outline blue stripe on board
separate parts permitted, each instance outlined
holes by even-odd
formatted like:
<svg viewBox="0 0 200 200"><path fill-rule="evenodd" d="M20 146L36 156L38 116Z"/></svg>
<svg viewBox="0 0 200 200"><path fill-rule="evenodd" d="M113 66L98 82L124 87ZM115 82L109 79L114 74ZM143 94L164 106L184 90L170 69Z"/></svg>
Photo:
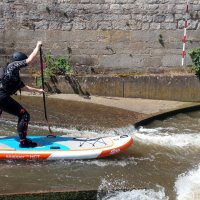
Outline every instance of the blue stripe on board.
<svg viewBox="0 0 200 200"><path fill-rule="evenodd" d="M15 148L17 150L34 150L32 151L41 150L52 150L51 148L52 146L61 147L58 149L52 149L55 150L70 150L70 148L64 145L58 143L61 142L69 140L68 138L64 137L60 137L58 136L54 138L49 138L45 136L29 136L28 138L37 143L38 143L39 146L34 148L20 148L19 145L19 137L15 136L17 137L10 137L0 138L0 143L4 144L10 147L11 148Z"/></svg>

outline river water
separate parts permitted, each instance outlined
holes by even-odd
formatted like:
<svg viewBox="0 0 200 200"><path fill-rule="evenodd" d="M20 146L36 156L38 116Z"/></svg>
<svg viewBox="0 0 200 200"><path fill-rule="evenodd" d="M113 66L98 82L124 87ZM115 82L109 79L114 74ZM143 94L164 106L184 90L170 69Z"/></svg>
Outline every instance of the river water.
<svg viewBox="0 0 200 200"><path fill-rule="evenodd" d="M131 134L134 140L134 144L125 152L115 156L107 158L95 160L77 161L55 161L51 162L31 161L0 161L0 189L1 193L15 193L30 192L53 191L84 190L105 190L108 192L103 195L99 192L97 199L112 200L121 200L123 199L130 200L200 200L200 145L199 124L200 112L192 112L194 113L181 114L162 121L156 121L145 127L140 127L137 131L133 125L128 125L124 127L97 129L86 129L74 127L69 128L63 122L58 125L53 124L52 129L58 135L66 134L70 136L104 136L120 134ZM0 127L2 135L16 135L16 120L5 115L0 119L1 127ZM48 134L48 128L38 120L34 123L30 123L29 129L29 133L36 135ZM36 106L32 111L33 119L42 118L42 111ZM53 118L59 120L64 121L60 112L56 117L55 112ZM57 103L54 107L60 104L58 99ZM33 114L37 112L37 117ZM112 123L111 117L109 123Z"/></svg>

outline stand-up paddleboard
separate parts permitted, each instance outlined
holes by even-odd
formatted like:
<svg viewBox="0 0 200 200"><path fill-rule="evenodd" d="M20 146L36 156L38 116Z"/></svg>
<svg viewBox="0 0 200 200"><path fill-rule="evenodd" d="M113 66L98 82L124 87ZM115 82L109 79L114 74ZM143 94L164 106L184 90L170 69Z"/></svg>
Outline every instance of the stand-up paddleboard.
<svg viewBox="0 0 200 200"><path fill-rule="evenodd" d="M19 138L17 137L0 136L0 159L14 160L18 159L19 160L47 160L70 159L93 159L98 158L115 155L128 148L134 142L131 136L124 135L122 136L107 137L89 138L76 138L65 136L48 137L46 136L28 136L31 140L38 143L38 146L34 148L19 148Z"/></svg>

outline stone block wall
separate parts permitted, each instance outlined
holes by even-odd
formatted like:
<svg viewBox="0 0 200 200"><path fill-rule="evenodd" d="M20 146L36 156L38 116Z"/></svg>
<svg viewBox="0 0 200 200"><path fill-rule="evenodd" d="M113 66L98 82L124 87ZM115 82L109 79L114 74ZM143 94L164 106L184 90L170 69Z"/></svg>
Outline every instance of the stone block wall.
<svg viewBox="0 0 200 200"><path fill-rule="evenodd" d="M113 71L142 71L150 69L157 70L161 68L176 67L180 67L183 39L183 34L186 0L41 0L1 0L0 5L0 65L6 62L7 58L14 50L18 50L30 53L37 40L43 40L44 44L43 48L45 52L51 51L55 55L64 55L69 56L73 66L78 69L85 69L88 73L92 72ZM200 1L195 0L190 2L189 6L188 33L187 51L192 48L199 46L200 38L199 30L200 28ZM187 54L186 59L186 65L192 64Z"/></svg>

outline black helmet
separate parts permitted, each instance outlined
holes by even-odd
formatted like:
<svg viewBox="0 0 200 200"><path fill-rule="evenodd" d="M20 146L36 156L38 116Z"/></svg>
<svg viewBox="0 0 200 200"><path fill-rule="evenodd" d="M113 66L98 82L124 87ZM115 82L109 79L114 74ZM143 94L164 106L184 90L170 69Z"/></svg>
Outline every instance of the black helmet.
<svg viewBox="0 0 200 200"><path fill-rule="evenodd" d="M11 57L11 59L14 63L14 61L20 61L24 60L28 58L27 55L21 52L17 52L13 53L13 55Z"/></svg>

